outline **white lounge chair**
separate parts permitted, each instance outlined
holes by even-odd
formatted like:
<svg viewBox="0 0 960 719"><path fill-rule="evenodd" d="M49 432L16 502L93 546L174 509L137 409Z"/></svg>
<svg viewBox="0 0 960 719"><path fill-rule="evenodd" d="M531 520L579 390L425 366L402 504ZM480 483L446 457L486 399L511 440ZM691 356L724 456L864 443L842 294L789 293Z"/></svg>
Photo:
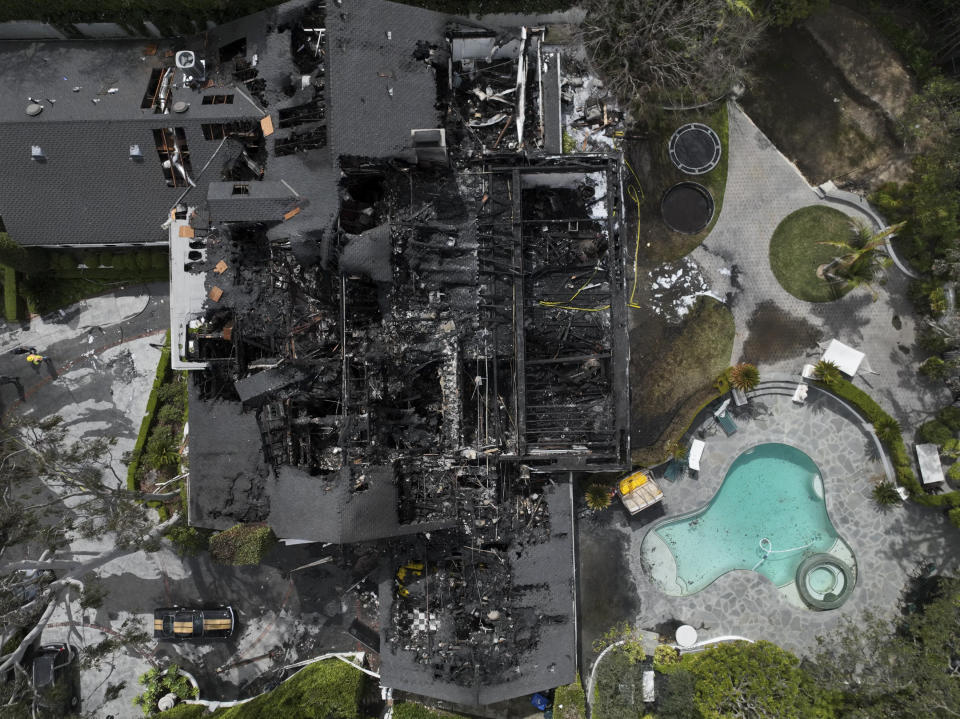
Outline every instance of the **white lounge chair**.
<svg viewBox="0 0 960 719"><path fill-rule="evenodd" d="M703 440L695 439L691 443L688 458L688 466L695 471L700 471L700 463L706 444Z"/></svg>
<svg viewBox="0 0 960 719"><path fill-rule="evenodd" d="M805 379L815 379L816 377L815 365L811 364L805 364L802 369L802 377Z"/></svg>
<svg viewBox="0 0 960 719"><path fill-rule="evenodd" d="M792 401L799 404L803 404L807 397L808 385L804 383L799 383L792 397Z"/></svg>

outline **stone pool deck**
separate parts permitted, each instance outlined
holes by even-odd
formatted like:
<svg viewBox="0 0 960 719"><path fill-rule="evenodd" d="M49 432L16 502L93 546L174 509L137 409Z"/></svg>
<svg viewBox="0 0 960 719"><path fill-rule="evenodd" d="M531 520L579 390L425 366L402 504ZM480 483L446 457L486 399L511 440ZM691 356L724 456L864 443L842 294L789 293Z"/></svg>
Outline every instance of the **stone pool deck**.
<svg viewBox="0 0 960 719"><path fill-rule="evenodd" d="M957 570L960 533L948 523L942 512L904 503L884 511L875 504L871 495L874 479L883 475L874 442L861 423L831 397L812 387L805 405L794 404L787 394L763 394L763 389L734 414L739 431L727 438L708 412L695 433L707 442L699 473L688 472L676 481L659 480L664 493L663 509L667 518L696 509L707 503L719 487L731 463L744 451L759 444L773 442L789 444L809 454L821 471L828 511L838 533L855 551L858 567L858 583L847 603L837 610L820 612L792 607L769 580L751 571L739 570L724 575L699 593L685 597L667 596L654 585L641 566L640 546L645 535L663 516L651 517L651 510L613 524L628 535L627 550L630 569L640 601L637 623L645 629L674 619L695 626L703 639L730 634L769 640L800 654L814 647L816 635L828 633L841 616L852 616L867 608L892 610L908 577L920 562L934 561L940 571Z"/></svg>

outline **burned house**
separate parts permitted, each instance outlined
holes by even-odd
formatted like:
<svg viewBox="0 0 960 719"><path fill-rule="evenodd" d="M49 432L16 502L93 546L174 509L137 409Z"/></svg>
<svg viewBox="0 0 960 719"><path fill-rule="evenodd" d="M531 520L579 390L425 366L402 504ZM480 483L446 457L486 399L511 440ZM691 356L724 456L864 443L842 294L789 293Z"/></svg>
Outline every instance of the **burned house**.
<svg viewBox="0 0 960 719"><path fill-rule="evenodd" d="M190 521L220 530L239 522L266 522L286 541L343 543L391 540L379 583L382 684L465 704L490 703L571 681L576 670L572 473L618 470L629 465L624 249L614 217L621 211L619 164L612 153L560 154L560 51L546 46L544 28L479 29L439 14L373 0L326 8L299 27L323 28L310 43L281 37L298 31L296 21L270 26L256 43L261 63L277 69L311 48L323 52L323 92L300 96L312 79L284 91L287 72L264 73L264 173L238 194L212 183L203 203L186 198L173 213L169 227L175 301L171 304L177 366L192 369Z"/></svg>
<svg viewBox="0 0 960 719"><path fill-rule="evenodd" d="M64 161L96 171L100 185L74 171L65 176L59 226L74 216L79 243L168 242L170 250L172 366L190 372L189 520L196 526L223 530L239 522L266 522L288 542L383 542L385 557L379 579L382 685L467 704L490 703L573 681L576 670L576 610L572 475L629 467L628 364L621 179L617 156L605 150L562 154L563 50L549 42L549 27L484 25L382 0L294 1L190 39L146 49L132 44L104 64L94 51L63 46L78 74L40 66L44 98L62 71L61 91L18 121L0 151L35 192ZM52 228L28 225L40 214L4 189L3 209L10 232L24 244L41 244ZM22 48L24 70L38 57Z"/></svg>

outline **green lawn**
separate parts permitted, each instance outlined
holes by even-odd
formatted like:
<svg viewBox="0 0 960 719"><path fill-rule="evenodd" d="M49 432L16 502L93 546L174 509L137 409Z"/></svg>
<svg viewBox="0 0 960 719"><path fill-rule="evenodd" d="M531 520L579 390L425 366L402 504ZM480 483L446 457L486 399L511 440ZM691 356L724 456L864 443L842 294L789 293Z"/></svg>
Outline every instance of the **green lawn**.
<svg viewBox="0 0 960 719"><path fill-rule="evenodd" d="M851 289L848 285L829 281L819 278L816 273L818 267L841 255L842 251L837 248L819 243L826 241L848 241L851 235L850 218L840 210L812 205L793 212L780 223L771 238L769 254L772 271L783 288L793 296L809 302L826 302L838 299Z"/></svg>
<svg viewBox="0 0 960 719"><path fill-rule="evenodd" d="M202 709L198 712L194 707L182 705L157 715L166 719L194 719L202 716L220 719L303 719L359 719L361 712L359 704L366 678L360 671L337 659L329 659L305 667L275 689L259 696L249 702L232 707L219 709L211 715Z"/></svg>

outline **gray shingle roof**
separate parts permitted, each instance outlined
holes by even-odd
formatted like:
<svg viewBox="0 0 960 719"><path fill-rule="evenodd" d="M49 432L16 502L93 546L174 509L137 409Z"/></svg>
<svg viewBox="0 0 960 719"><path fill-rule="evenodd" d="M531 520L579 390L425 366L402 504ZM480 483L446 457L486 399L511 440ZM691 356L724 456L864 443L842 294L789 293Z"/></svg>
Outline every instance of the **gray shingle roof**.
<svg viewBox="0 0 960 719"><path fill-rule="evenodd" d="M139 120L31 123L19 122L4 124L0 153L0 213L12 238L23 245L67 245L165 242L167 234L161 228L172 206L187 188L167 186L156 149L153 129L183 126L197 188L190 193L206 193L206 181L219 178L220 167L213 162L203 176L197 176L221 143L204 139L200 119L182 115L156 115L157 119ZM31 146L40 146L46 158L42 163L31 159ZM139 145L144 159L130 160L130 145Z"/></svg>
<svg viewBox="0 0 960 719"><path fill-rule="evenodd" d="M441 40L447 19L444 15L404 5L373 0L355 0L340 7L329 6L327 19L329 69L327 90L330 140L335 154L380 157L391 156L410 145L410 130L439 127L439 120L436 108L436 82L433 69L424 62L413 58L418 42L427 41L436 43Z"/></svg>
<svg viewBox="0 0 960 719"><path fill-rule="evenodd" d="M271 511L268 521L278 536L286 538L305 539L339 544L395 537L440 529L453 525L452 521L400 525L397 511L398 501L393 469L388 466L371 466L364 469L367 489L357 492L351 491L352 482L349 468L342 469L332 482L313 476L295 467L284 465L277 470L278 480L271 494Z"/></svg>
<svg viewBox="0 0 960 719"><path fill-rule="evenodd" d="M190 428L189 440L191 475L188 498L190 524L213 529L226 529L237 523L263 521L269 509L269 501L266 496L266 487L274 482L271 469L264 462L261 451L262 443L254 412L244 412L239 402L225 401L201 401L196 387L192 381L189 388Z"/></svg>
<svg viewBox="0 0 960 719"><path fill-rule="evenodd" d="M281 182L269 181L254 181L245 183L223 182L212 182L208 185L207 202L210 218L214 222L232 221L236 222L281 221L285 213L302 202L292 190ZM242 186L245 194L236 194L237 186Z"/></svg>

